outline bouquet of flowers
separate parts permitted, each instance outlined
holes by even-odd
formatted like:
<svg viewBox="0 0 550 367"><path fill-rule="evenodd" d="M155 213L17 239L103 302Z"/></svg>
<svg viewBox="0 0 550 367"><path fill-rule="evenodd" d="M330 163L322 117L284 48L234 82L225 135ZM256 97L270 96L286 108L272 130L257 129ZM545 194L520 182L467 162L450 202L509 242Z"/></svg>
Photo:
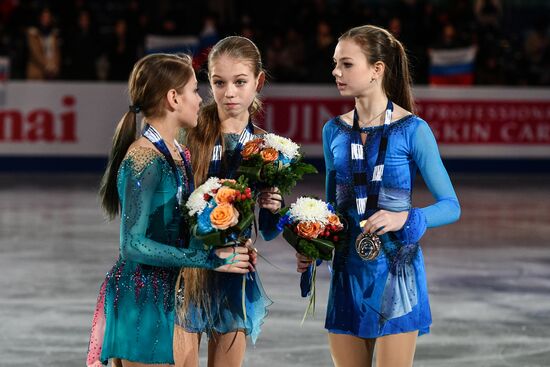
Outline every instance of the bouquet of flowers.
<svg viewBox="0 0 550 367"><path fill-rule="evenodd" d="M241 152L242 156L242 161L236 175L241 175L247 178L251 184L256 185L260 184L267 187L277 187L282 194L287 194L305 174L318 172L313 165L302 162L302 156L299 145L295 143L291 140L274 134L265 134L264 136L247 142L244 146Z"/></svg>
<svg viewBox="0 0 550 367"><path fill-rule="evenodd" d="M301 281L302 296L310 296L309 303L302 319L302 325L308 313L315 314L315 295L316 269L322 260L332 260L333 249L346 241L345 235L346 231L344 218L338 214L330 204L318 199L307 197L300 197L288 208L283 209L283 214L278 224L279 229L283 231L283 238L301 254L314 260L308 271L302 274Z"/></svg>
<svg viewBox="0 0 550 367"><path fill-rule="evenodd" d="M187 214L193 235L202 240L207 247L220 247L237 245L244 241L242 234L253 222L255 202L252 197L252 193L246 179L242 177L238 180L222 179L211 177L191 194L186 204Z"/></svg>
<svg viewBox="0 0 550 367"><path fill-rule="evenodd" d="M344 236L344 221L342 217L336 213L333 206L321 200L307 197L301 197L288 208L283 209L281 218L278 225L279 230L283 230L283 236L285 240L301 254L312 259L327 260L331 260L334 246L345 241Z"/></svg>

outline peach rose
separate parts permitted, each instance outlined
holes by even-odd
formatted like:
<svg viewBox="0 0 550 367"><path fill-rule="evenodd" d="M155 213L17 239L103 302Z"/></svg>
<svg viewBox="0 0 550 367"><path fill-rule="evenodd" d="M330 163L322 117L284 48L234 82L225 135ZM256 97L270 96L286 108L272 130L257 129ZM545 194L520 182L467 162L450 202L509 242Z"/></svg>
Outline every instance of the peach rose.
<svg viewBox="0 0 550 367"><path fill-rule="evenodd" d="M238 192L237 190L231 188L226 186L221 186L218 190L215 197L215 200L218 205L223 204L229 204L233 202L234 198Z"/></svg>
<svg viewBox="0 0 550 367"><path fill-rule="evenodd" d="M298 235L307 239L310 239L317 238L320 233L321 233L323 229L321 224L317 222L300 222L297 226L297 231Z"/></svg>
<svg viewBox="0 0 550 367"><path fill-rule="evenodd" d="M337 230L339 230L343 228L343 226L338 216L333 214L328 217L329 226L330 225L334 226Z"/></svg>
<svg viewBox="0 0 550 367"><path fill-rule="evenodd" d="M238 223L239 215L238 211L230 204L220 204L211 212L210 217L211 223L213 227L220 230L224 230L237 224Z"/></svg>
<svg viewBox="0 0 550 367"><path fill-rule="evenodd" d="M271 162L276 161L279 155L278 151L273 148L266 148L260 152L260 154L265 163L266 162Z"/></svg>
<svg viewBox="0 0 550 367"><path fill-rule="evenodd" d="M260 146L263 142L263 140L261 139L255 139L248 141L244 146L241 153L244 159L247 159L251 156L260 152Z"/></svg>

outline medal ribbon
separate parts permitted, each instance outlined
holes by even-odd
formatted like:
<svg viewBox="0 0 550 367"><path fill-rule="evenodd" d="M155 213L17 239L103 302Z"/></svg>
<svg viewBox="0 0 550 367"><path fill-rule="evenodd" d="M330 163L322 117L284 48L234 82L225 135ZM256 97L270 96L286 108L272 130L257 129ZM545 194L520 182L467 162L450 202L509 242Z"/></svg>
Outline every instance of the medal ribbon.
<svg viewBox="0 0 550 367"><path fill-rule="evenodd" d="M227 166L227 172L222 172L221 162L223 154L221 140L219 139L214 146L208 172L208 177L213 177L211 176L226 178L233 178L234 173L240 165L242 159L241 154L242 149L245 143L253 139L254 137L254 127L250 118L247 125L241 133L237 144L233 150L231 162Z"/></svg>
<svg viewBox="0 0 550 367"><path fill-rule="evenodd" d="M368 208L370 212L378 208L379 193L384 170L384 165L388 142L389 125L391 121L393 109L393 103L388 99L383 128L380 138L378 153L371 177L369 182L366 152L366 148L361 139L361 131L358 118L357 109L354 109L353 122L353 128L350 141L350 147L352 171L357 211L361 220L365 219Z"/></svg>

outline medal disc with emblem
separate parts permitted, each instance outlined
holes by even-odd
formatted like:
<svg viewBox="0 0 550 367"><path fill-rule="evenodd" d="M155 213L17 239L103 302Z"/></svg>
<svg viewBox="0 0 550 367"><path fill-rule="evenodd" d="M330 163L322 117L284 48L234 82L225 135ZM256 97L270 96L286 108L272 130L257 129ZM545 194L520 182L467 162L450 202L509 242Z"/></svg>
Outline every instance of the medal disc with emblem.
<svg viewBox="0 0 550 367"><path fill-rule="evenodd" d="M355 247L358 254L362 259L368 261L373 260L377 257L380 252L381 246L381 240L376 234L364 232L357 236L355 243ZM361 229L364 225L364 221L362 221Z"/></svg>
<svg viewBox="0 0 550 367"><path fill-rule="evenodd" d="M376 234L366 233L361 233L357 238L355 244L356 250L359 256L364 260L369 261L375 259L378 255L380 251L381 246L381 242L379 238Z"/></svg>

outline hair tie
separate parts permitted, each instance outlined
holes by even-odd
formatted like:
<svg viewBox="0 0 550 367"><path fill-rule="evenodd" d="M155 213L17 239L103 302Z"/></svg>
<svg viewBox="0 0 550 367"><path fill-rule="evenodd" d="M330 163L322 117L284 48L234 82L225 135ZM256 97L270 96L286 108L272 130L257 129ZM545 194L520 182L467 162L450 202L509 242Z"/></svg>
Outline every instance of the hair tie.
<svg viewBox="0 0 550 367"><path fill-rule="evenodd" d="M129 107L129 111L134 113L136 114L140 113L141 109L141 106L137 105L130 105Z"/></svg>

